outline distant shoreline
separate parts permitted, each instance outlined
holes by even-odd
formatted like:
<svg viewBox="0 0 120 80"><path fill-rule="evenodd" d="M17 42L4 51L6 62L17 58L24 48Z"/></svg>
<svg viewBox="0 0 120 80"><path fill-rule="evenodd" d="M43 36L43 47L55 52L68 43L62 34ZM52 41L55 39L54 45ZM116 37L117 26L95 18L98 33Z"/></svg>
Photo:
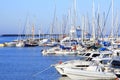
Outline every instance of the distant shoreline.
<svg viewBox="0 0 120 80"><path fill-rule="evenodd" d="M32 34L28 34L26 35L26 34L2 34L2 35L0 35L2 37L32 36ZM35 34L34 36L38 37L37 36L59 36L64 34L41 34L39 35L39 34ZM64 35L65 35L65 34Z"/></svg>
<svg viewBox="0 0 120 80"><path fill-rule="evenodd" d="M1 34L0 37L12 37L23 36L21 37L28 36L32 36L32 34L26 34L28 35L24 34ZM68 36L65 34L39 34L41 35L38 34L33 35L36 37L43 36L63 36L61 35ZM108 36L107 34L106 36ZM118 36L120 36L119 34Z"/></svg>

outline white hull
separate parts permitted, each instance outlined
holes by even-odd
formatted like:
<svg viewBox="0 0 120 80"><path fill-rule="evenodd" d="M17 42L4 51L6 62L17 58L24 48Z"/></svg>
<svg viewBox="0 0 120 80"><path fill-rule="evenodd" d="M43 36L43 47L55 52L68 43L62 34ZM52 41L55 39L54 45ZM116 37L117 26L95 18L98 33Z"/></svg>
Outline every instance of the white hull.
<svg viewBox="0 0 120 80"><path fill-rule="evenodd" d="M24 43L22 42L20 42L16 44L16 47L24 47Z"/></svg>
<svg viewBox="0 0 120 80"><path fill-rule="evenodd" d="M59 47L55 47L50 49L44 50L43 49L42 54L45 55L57 55L55 56L60 55L77 55L78 53L78 51L65 50L61 50Z"/></svg>
<svg viewBox="0 0 120 80"><path fill-rule="evenodd" d="M43 50L42 53L44 55L54 55L55 53L55 51Z"/></svg>
<svg viewBox="0 0 120 80"><path fill-rule="evenodd" d="M86 66L86 68L88 64L89 66L91 62L90 61L76 60L70 60L72 61L68 61L60 64L61 63L56 64L55 67L58 72L63 76L67 76L65 72L64 73L64 68L69 67L69 66L79 68L81 65L81 67Z"/></svg>
<svg viewBox="0 0 120 80"><path fill-rule="evenodd" d="M59 48L58 47L54 47L46 50L42 50L42 54L45 55L55 55L55 51L56 49L59 50Z"/></svg>
<svg viewBox="0 0 120 80"><path fill-rule="evenodd" d="M62 50L60 51L55 51L56 55L77 55L79 53L76 51L70 51Z"/></svg>
<svg viewBox="0 0 120 80"><path fill-rule="evenodd" d="M77 70L79 69L65 68L64 70L68 77L74 80L80 80L87 79L85 80L89 79L93 80L100 79L105 79L109 80L112 79L116 79L117 78L115 74L110 72L99 72L93 71L79 70L81 69Z"/></svg>
<svg viewBox="0 0 120 80"><path fill-rule="evenodd" d="M56 67L55 66L56 69L59 73L60 74L63 76L67 76L65 72L64 74L64 68Z"/></svg>
<svg viewBox="0 0 120 80"><path fill-rule="evenodd" d="M6 44L5 42L5 46L10 47L15 47L16 46L16 42L7 42Z"/></svg>

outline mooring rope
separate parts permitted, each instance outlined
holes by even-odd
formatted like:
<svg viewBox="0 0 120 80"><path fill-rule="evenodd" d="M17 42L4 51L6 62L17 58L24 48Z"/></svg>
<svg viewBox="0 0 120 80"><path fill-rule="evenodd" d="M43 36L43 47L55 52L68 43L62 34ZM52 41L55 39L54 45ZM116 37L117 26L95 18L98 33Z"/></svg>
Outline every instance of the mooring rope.
<svg viewBox="0 0 120 80"><path fill-rule="evenodd" d="M49 67L43 70L32 75L32 77L38 76L37 75L42 73L46 71L52 67L53 66L49 66Z"/></svg>

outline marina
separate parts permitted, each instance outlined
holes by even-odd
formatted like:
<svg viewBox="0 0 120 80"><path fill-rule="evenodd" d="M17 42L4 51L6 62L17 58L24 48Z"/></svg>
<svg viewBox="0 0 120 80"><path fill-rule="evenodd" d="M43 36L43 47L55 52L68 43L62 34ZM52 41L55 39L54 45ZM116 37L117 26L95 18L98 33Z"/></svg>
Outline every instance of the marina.
<svg viewBox="0 0 120 80"><path fill-rule="evenodd" d="M62 77L62 75L58 73L53 65L58 64L56 63L60 64L64 63L66 61L76 62L77 63L73 63L77 66L80 67L81 62L84 63L81 67L86 66L86 67L90 64L88 61L88 63L83 61L82 58L87 58L92 58L92 54L93 55L97 56L100 56L102 53L99 54L99 53L93 51L89 57L88 57L88 53L89 55L90 51L86 52L86 55L85 52L81 53L82 54L78 56L74 55L63 55L65 56L59 55L47 55L49 56L43 55L41 51L44 49L48 49L53 47L46 47L48 46L41 47L37 46L35 47L1 47L0 50L0 59L1 69L0 74L3 74L0 77L2 80L6 80L10 79L15 80L39 80L46 80L46 76L47 76L47 80L72 80L68 77ZM6 41L10 42L9 41L16 39L16 37L0 37L0 41L1 43ZM114 54L109 51L108 51L103 54L108 54L106 56L107 58ZM99 58L94 58L95 59L99 60ZM70 65L66 66L68 65L65 66L70 67ZM88 64L88 65L85 65L85 63ZM73 64L71 65L74 66ZM105 55L104 56L105 58Z"/></svg>
<svg viewBox="0 0 120 80"><path fill-rule="evenodd" d="M31 4L29 10L27 7L29 4L25 2L26 6L24 5L22 0L22 2L15 2L14 9L13 14L15 10L17 10L15 14L19 13L18 9L19 10L24 13L24 17L21 17L23 21L14 21L14 24L17 24L18 27L11 25L14 18L6 19L6 17L2 19L7 21L0 24L1 29L0 36L0 80L120 80L120 22L119 9L118 4L116 0L110 0L109 3L102 1L93 0L87 1L73 0L69 1L65 0L65 2L60 2L56 0L46 1L32 1L28 2L35 5L33 7ZM37 19L35 14L32 19L30 14L38 11L37 17L42 19L41 20ZM8 8L3 5L0 6L4 6L5 13L7 14L6 9ZM88 7L82 5L83 2ZM8 25L8 29L3 28ZM23 16L21 12L19 17ZM65 7L68 9L64 11ZM9 20L10 24L6 22ZM4 0L3 3L7 3ZM26 11L21 11L20 9L24 10ZM23 9L26 7L28 9ZM27 14L26 19L25 14ZM62 5L64 4L64 6L59 6ZM19 6L15 6L16 4ZM69 4L69 8L67 7ZM49 6L52 5L52 7ZM59 15L62 14L62 16ZM13 9L8 9L11 10ZM87 10L89 11L84 11ZM39 13L39 17L38 16Z"/></svg>
<svg viewBox="0 0 120 80"><path fill-rule="evenodd" d="M5 48L0 48L0 79L3 80L60 80L65 79L61 77L56 71L54 67L51 67L51 64L54 64L59 62L60 61L64 61L74 59L76 59L76 57L72 56L67 57L65 56L42 56L41 52L40 51L44 48L42 47L24 47L26 48L22 47L20 48L12 47L3 47ZM2 40L4 39L4 41L8 39L8 37L4 37L4 38L2 36ZM11 37L11 39L14 39L14 37ZM1 42L1 38L0 36L0 40Z"/></svg>

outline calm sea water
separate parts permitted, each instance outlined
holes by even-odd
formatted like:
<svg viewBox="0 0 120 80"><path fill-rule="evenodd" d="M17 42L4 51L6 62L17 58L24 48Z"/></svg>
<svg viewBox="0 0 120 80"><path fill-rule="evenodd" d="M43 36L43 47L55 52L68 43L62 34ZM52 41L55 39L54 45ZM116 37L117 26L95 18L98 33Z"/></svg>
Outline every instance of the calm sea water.
<svg viewBox="0 0 120 80"><path fill-rule="evenodd" d="M44 48L42 47L35 47L23 48L7 47L2 47L4 48L0 48L0 80L69 80L69 79L61 77L59 73L56 71L54 67L51 67L51 64L54 64L60 62L58 61L63 61L75 59L77 58L74 56L42 56L41 51ZM13 37L0 37L0 43L8 41L14 40L17 38Z"/></svg>

